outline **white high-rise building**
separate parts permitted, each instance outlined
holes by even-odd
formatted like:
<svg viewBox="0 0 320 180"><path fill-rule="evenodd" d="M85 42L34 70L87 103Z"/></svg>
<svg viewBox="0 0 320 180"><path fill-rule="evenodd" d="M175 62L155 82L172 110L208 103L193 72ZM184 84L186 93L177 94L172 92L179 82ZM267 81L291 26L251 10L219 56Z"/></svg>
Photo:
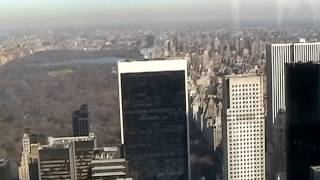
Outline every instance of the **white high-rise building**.
<svg viewBox="0 0 320 180"><path fill-rule="evenodd" d="M225 180L264 180L266 176L265 175L265 120L263 92L263 76L254 75L245 75L225 76L223 83L224 90L223 105L223 127L224 161L225 162L224 171Z"/></svg>
<svg viewBox="0 0 320 180"><path fill-rule="evenodd" d="M18 168L19 174L19 179L22 180L30 180L29 168L29 164L30 148L30 139L27 133L23 135L22 144L22 153L20 163L19 170Z"/></svg>

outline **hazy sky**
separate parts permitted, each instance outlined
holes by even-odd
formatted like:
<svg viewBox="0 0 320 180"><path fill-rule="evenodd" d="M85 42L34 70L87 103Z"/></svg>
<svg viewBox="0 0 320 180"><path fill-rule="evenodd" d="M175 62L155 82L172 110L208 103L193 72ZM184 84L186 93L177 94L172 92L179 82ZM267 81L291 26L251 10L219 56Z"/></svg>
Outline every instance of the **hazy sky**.
<svg viewBox="0 0 320 180"><path fill-rule="evenodd" d="M204 21L210 20L232 22L255 20L264 20L268 21L272 20L280 23L283 21L283 17L316 20L319 16L320 0L0 0L0 27L4 27L45 26L49 25L53 26L58 25L115 24L150 22Z"/></svg>

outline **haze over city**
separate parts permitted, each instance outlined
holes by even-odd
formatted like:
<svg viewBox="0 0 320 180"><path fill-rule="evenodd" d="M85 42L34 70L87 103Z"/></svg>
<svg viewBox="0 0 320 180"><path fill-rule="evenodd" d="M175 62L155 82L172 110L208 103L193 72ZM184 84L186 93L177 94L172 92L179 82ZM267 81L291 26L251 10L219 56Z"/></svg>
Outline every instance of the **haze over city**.
<svg viewBox="0 0 320 180"><path fill-rule="evenodd" d="M255 22L281 24L284 19L293 21L296 20L307 20L313 22L319 21L320 13L320 4L318 0L216 0L93 0L89 1L85 0L57 0L53 1L49 0L1 0L0 5L0 25L2 29L37 27L77 26L94 25L101 25L126 24L149 23L188 22L206 21L232 23L235 21L246 22Z"/></svg>

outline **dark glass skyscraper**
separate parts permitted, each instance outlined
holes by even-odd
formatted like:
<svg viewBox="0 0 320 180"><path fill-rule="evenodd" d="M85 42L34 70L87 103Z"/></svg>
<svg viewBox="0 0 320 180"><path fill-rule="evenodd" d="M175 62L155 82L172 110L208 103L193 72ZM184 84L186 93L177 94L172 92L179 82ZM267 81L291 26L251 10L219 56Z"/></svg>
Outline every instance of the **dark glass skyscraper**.
<svg viewBox="0 0 320 180"><path fill-rule="evenodd" d="M72 115L73 117L73 135L76 136L88 136L90 131L89 118L88 106L86 105L81 105L80 108L80 110L74 111Z"/></svg>
<svg viewBox="0 0 320 180"><path fill-rule="evenodd" d="M4 159L0 159L0 179L3 180L11 180L10 169L9 161Z"/></svg>
<svg viewBox="0 0 320 180"><path fill-rule="evenodd" d="M319 138L320 134L320 64L314 63L294 63L292 64L286 64L286 93L287 123L287 149L288 153L287 162L287 174L288 180L309 180L310 167L320 165L320 142Z"/></svg>
<svg viewBox="0 0 320 180"><path fill-rule="evenodd" d="M125 159L129 161L129 167L131 175L134 179L145 180L188 180L190 176L189 151L189 127L187 117L187 97L186 80L187 62L184 60L164 60L162 61L143 61L121 62L118 63L121 127L122 141L124 145L124 151Z"/></svg>

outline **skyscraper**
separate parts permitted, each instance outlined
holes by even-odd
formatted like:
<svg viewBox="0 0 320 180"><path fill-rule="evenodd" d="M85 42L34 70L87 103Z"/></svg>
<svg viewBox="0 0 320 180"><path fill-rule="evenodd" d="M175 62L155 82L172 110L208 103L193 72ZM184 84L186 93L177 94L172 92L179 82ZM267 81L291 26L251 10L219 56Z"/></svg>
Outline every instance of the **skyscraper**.
<svg viewBox="0 0 320 180"><path fill-rule="evenodd" d="M224 158L224 175L226 180L231 180L236 179L241 180L258 179L262 180L266 179L265 174L265 120L263 90L263 77L255 75L237 75L233 76L226 76L223 81L223 124Z"/></svg>
<svg viewBox="0 0 320 180"><path fill-rule="evenodd" d="M286 65L286 94L287 120L287 149L288 153L287 158L287 174L288 180L294 180L309 179L310 166L320 166L320 143L319 139L320 131L320 77L320 64L316 63L294 63Z"/></svg>
<svg viewBox="0 0 320 180"><path fill-rule="evenodd" d="M72 115L73 119L73 132L74 136L88 136L90 131L89 118L88 105L85 104L80 106L80 110L74 111Z"/></svg>
<svg viewBox="0 0 320 180"><path fill-rule="evenodd" d="M320 166L314 166L310 167L310 176L309 180L320 180Z"/></svg>
<svg viewBox="0 0 320 180"><path fill-rule="evenodd" d="M134 179L145 180L185 180L190 179L189 144L189 127L187 114L188 110L187 95L187 60L164 60L160 61L142 61L118 62L119 84L120 114L121 124L121 139L124 146L124 153L125 159L129 161L129 169Z"/></svg>
<svg viewBox="0 0 320 180"><path fill-rule="evenodd" d="M4 159L0 159L0 179L3 180L11 180L10 169L9 161Z"/></svg>
<svg viewBox="0 0 320 180"><path fill-rule="evenodd" d="M267 45L267 83L268 89L267 87L268 101L268 120L273 124L280 109L281 110L286 110L285 101L285 63L308 62L320 62L320 42L315 43L306 43L284 44L277 44Z"/></svg>
<svg viewBox="0 0 320 180"><path fill-rule="evenodd" d="M29 168L29 164L30 150L31 152L30 145L30 139L28 135L28 134L25 133L23 136L22 143L22 152L20 161L19 172L19 178L22 180L30 180Z"/></svg>
<svg viewBox="0 0 320 180"><path fill-rule="evenodd" d="M271 128L275 127L275 122L278 118L280 111L280 115L286 112L286 107L285 103L286 91L285 82L286 78L285 71L285 63L308 62L316 62L320 61L320 42L316 43L303 43L275 44L267 45L266 49L267 67L267 102L268 106L267 111L267 124L266 122L267 130L267 140L268 138L267 147L268 151L267 156L267 174L268 178L274 178L278 172L272 172L274 162L275 156L274 152L282 148L277 146L284 146L280 144L273 144L278 140L274 140L272 136L274 130ZM287 152L283 152L284 154Z"/></svg>

